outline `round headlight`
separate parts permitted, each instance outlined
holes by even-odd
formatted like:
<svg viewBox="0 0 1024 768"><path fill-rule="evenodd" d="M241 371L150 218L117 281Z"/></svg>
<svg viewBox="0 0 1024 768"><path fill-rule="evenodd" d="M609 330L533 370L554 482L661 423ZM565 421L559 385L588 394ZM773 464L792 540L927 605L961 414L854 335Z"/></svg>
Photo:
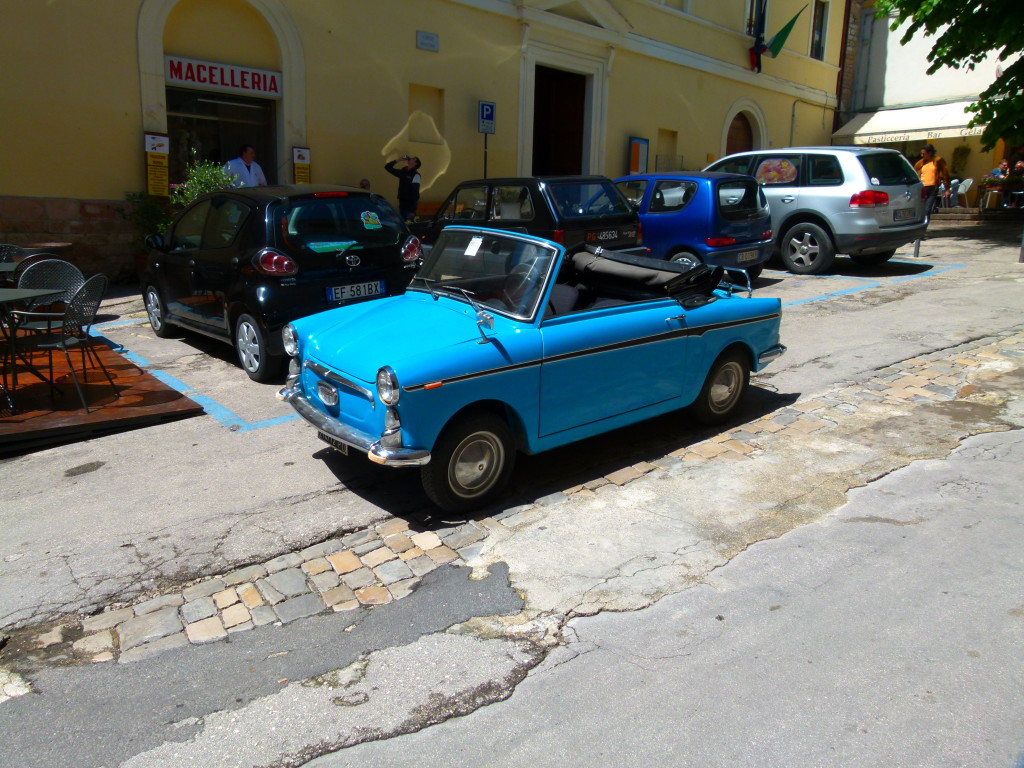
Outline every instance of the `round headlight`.
<svg viewBox="0 0 1024 768"><path fill-rule="evenodd" d="M390 406L394 405L398 402L400 395L400 389L396 374L390 367L383 367L377 372L376 381L378 395L384 404Z"/></svg>
<svg viewBox="0 0 1024 768"><path fill-rule="evenodd" d="M295 328L290 324L286 324L282 330L283 346L286 353L292 357L296 357L299 352L299 337Z"/></svg>

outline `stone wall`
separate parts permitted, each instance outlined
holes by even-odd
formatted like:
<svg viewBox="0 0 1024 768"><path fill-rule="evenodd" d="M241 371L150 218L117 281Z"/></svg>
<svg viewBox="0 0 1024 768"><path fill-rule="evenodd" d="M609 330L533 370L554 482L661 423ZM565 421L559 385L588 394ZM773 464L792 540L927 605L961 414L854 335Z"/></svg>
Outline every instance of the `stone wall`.
<svg viewBox="0 0 1024 768"><path fill-rule="evenodd" d="M114 282L126 282L135 279L137 274L137 254L144 253L136 228L122 217L118 210L126 205L123 201L7 196L0 196L0 241L26 247L67 244L71 247L58 249L61 255L76 263L86 275L103 272Z"/></svg>

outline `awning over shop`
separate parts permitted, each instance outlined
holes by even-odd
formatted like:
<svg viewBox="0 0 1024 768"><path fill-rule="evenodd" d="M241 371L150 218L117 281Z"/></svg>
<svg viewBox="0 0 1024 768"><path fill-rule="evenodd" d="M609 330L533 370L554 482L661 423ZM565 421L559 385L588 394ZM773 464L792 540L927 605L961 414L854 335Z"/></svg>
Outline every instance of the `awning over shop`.
<svg viewBox="0 0 1024 768"><path fill-rule="evenodd" d="M964 111L973 101L960 101L933 105L886 109L859 114L833 134L833 144L879 144L912 141L926 141L949 138L963 138L980 135L985 128L979 126L968 128L967 124L973 115Z"/></svg>

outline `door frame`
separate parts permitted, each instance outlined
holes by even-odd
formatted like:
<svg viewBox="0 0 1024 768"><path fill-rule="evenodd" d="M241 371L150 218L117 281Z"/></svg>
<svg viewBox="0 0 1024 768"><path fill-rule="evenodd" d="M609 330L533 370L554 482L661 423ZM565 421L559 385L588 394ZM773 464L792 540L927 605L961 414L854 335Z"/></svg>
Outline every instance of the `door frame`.
<svg viewBox="0 0 1024 768"><path fill-rule="evenodd" d="M603 174L606 133L608 71L608 59L542 42L530 41L526 45L521 61L519 114L517 176L532 176L534 110L536 82L536 69L538 65L586 76L583 124L582 174Z"/></svg>

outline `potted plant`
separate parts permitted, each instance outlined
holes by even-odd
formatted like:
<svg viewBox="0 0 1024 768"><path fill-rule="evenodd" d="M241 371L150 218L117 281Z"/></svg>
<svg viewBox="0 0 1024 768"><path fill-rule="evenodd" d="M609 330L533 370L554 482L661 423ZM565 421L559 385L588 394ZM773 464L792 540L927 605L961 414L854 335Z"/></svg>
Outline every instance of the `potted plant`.
<svg viewBox="0 0 1024 768"><path fill-rule="evenodd" d="M233 180L221 165L208 160L200 160L193 149L192 160L186 168L185 181L172 187L169 199L138 192L126 192L125 199L129 205L117 209L121 216L134 225L138 233L137 249L135 257L136 274L140 274L146 263L146 239L153 235L163 236L177 214L203 194L233 187Z"/></svg>

